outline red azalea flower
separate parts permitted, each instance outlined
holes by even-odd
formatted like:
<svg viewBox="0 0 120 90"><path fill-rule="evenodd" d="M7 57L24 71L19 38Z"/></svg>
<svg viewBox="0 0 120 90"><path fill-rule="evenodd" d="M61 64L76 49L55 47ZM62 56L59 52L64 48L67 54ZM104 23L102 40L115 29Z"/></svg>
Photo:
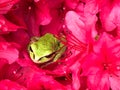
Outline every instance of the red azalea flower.
<svg viewBox="0 0 120 90"><path fill-rule="evenodd" d="M65 43L70 50L69 51L71 50L72 52L70 53L74 53L74 56L76 56L75 53L76 51L76 54L81 53L86 53L84 52L90 53L88 52L92 51L92 44L94 43L96 35L97 35L95 29L96 18L95 15L85 14L82 13L80 14L76 12L72 11L68 11L65 18L66 25L64 29L66 38L66 43ZM84 18L88 16L88 15L91 16L91 20L90 18ZM87 12L86 12L84 13L89 13ZM89 20L90 22L87 21Z"/></svg>
<svg viewBox="0 0 120 90"><path fill-rule="evenodd" d="M50 23L51 19L50 12L49 13L49 8L46 1L44 0L37 0L39 1L35 0L21 0L20 2L15 5L18 6L15 10L11 11L8 13L8 18L11 14L12 15L11 17L15 18L18 22L23 23L21 24L27 26L28 32L30 35L34 36L38 36L40 35L39 26L41 25L45 25ZM21 17L21 19L18 18Z"/></svg>
<svg viewBox="0 0 120 90"><path fill-rule="evenodd" d="M62 42L64 43L66 43L64 44L68 46L68 51L72 52L72 56L71 54L70 59L68 55L67 54L68 58L62 61L61 59L61 62L55 67L53 66L56 66L52 64L51 67L52 67L56 68L54 70L52 69L54 71L50 71L54 74L52 75L56 75L56 77L60 77L63 76L68 79L66 80L72 79L69 82L73 81L72 82L72 88L75 89L79 89L80 87L80 83L79 79L80 77L78 76L80 71L79 68L76 72L76 70L72 68L74 67L78 68L80 67L79 62L80 58L79 60L78 58L82 57L81 53L86 52L87 45L85 44L87 44L86 35L85 37L87 30L85 32L85 24L84 19L86 19L81 16L76 12L72 11L68 11L65 17L66 25L65 27L63 24L65 31L65 36L66 42ZM49 28L53 33L58 31L58 29L52 30L54 29ZM91 34L90 32L88 36ZM74 77L69 76L71 75ZM48 69L50 68L48 67L47 67ZM50 31L49 29L48 32ZM77 55L78 54L80 55ZM77 58L74 58L75 57Z"/></svg>
<svg viewBox="0 0 120 90"><path fill-rule="evenodd" d="M0 63L0 90L8 90L6 89L13 90L11 89L20 90L44 90L42 89L49 90L83 90L119 90L120 80L120 41L119 37L112 37L115 36L119 36L120 22L119 18L120 14L119 10L120 8L120 4L119 0L59 0L1 0L0 3ZM66 45L66 51L61 59L55 62L46 64L37 64L33 63L28 54L27 49L28 44L32 36L39 36L46 33L50 33L55 34L56 37L61 40L62 43ZM105 32L110 34L103 33Z"/></svg>
<svg viewBox="0 0 120 90"><path fill-rule="evenodd" d="M92 48L93 43L94 43L95 38L94 36L97 34L93 34L93 36L92 35L92 34L95 30L94 31L95 26L91 24L94 23L95 25L96 20L94 15L92 15L90 16L94 18L89 19L91 18L86 18L84 17L87 16L87 14L84 16L85 15L81 13L80 15L79 13L72 11L68 11L65 18L66 24L65 33L66 37L66 41L65 45L67 45L68 49L72 55L66 59L66 65L68 65L67 68L69 65L69 68L72 73L72 81L73 85L72 83L74 89L77 90L81 88L82 90L82 88L87 88L87 85L86 87L82 87L81 83L82 79L81 78L81 82L80 79L81 77L79 76L81 69L81 62L84 57L92 51L93 51ZM88 19L91 21L89 23L87 20ZM89 26L89 29L85 27L88 26ZM76 68L79 68L77 71ZM84 12L86 13L87 13L88 12ZM94 38L93 38L91 37L94 37Z"/></svg>
<svg viewBox="0 0 120 90"><path fill-rule="evenodd" d="M67 12L67 11L75 9L77 11L78 10L79 12L78 8L78 6L80 10L81 8L79 7L84 6L79 4L82 4L78 1L80 0L55 0L57 1L52 0L48 0L48 4L50 8L50 11L52 19L50 23L47 25L39 27L41 28L41 33L43 34L47 33L58 34L63 31L64 27L65 29L66 22L65 24L67 16L67 14L66 16ZM68 19L70 18L68 15L69 18Z"/></svg>
<svg viewBox="0 0 120 90"><path fill-rule="evenodd" d="M114 36L119 36L120 34L120 29L119 31L120 27L120 23L119 25L120 21L119 17L120 15L120 10L119 12L120 7L119 4L120 4L119 0L112 0L114 1L108 0L103 1L105 0L96 0L97 4L99 7L99 17L98 18L100 19L102 30L103 28L105 32L106 31L110 33L111 31L112 33L111 34Z"/></svg>
<svg viewBox="0 0 120 90"><path fill-rule="evenodd" d="M88 78L88 87L93 90L101 90L99 89L105 90L109 90L111 88L113 90L117 90L114 88L120 89L117 85L118 85L120 81L119 82L120 68L119 70L120 64L120 59L119 61L120 57L119 55L120 45L119 47L120 43L120 40L118 39L114 40L110 38L110 37L106 35L108 34L103 34L99 41L98 42L95 46L94 48L95 52L96 53L92 53L85 57L85 61L82 65L83 73L84 76L85 74ZM113 85L113 80L115 80L114 83Z"/></svg>

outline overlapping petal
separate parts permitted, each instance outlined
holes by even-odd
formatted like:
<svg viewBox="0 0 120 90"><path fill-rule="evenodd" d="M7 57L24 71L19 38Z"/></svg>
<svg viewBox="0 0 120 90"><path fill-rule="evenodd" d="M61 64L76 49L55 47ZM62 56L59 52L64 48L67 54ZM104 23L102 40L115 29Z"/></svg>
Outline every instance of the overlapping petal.
<svg viewBox="0 0 120 90"><path fill-rule="evenodd" d="M17 31L18 27L19 29L20 27L7 20L3 15L0 15L0 34L5 34L13 31Z"/></svg>
<svg viewBox="0 0 120 90"><path fill-rule="evenodd" d="M18 52L17 48L14 47L14 44L6 42L0 42L0 57L1 59L5 59L8 60L9 64L10 64L14 62L18 59L19 55L19 50Z"/></svg>
<svg viewBox="0 0 120 90"><path fill-rule="evenodd" d="M7 80L4 80L0 81L0 89L3 90L26 90L28 89L24 87L15 82L11 81L6 79Z"/></svg>
<svg viewBox="0 0 120 90"><path fill-rule="evenodd" d="M6 14L12 7L13 5L14 7L14 3L15 4L20 0L1 0L0 3L0 14Z"/></svg>

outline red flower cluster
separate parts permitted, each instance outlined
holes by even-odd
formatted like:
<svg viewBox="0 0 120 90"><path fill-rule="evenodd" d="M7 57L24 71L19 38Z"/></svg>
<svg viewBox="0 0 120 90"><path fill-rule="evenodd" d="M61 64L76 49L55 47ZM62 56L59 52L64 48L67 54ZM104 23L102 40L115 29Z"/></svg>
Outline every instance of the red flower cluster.
<svg viewBox="0 0 120 90"><path fill-rule="evenodd" d="M119 13L120 5L120 0L1 0L0 3L0 90L60 90L120 90L120 31L120 11ZM31 38L34 36L41 36L47 33L51 33L60 38L62 34L64 38L65 36L65 41L60 41L66 46L66 50L61 58L57 61L52 63L46 64L35 64L31 59L28 53L27 48Z"/></svg>

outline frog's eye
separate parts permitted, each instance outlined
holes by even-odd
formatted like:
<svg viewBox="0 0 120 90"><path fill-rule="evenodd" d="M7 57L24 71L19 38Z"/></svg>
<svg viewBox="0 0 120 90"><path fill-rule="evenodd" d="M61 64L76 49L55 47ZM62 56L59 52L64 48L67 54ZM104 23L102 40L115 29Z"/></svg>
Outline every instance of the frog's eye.
<svg viewBox="0 0 120 90"><path fill-rule="evenodd" d="M29 47L30 53L30 55L32 59L35 59L35 54L34 54L31 46Z"/></svg>
<svg viewBox="0 0 120 90"><path fill-rule="evenodd" d="M32 53L33 51L31 47L30 45L29 49Z"/></svg>

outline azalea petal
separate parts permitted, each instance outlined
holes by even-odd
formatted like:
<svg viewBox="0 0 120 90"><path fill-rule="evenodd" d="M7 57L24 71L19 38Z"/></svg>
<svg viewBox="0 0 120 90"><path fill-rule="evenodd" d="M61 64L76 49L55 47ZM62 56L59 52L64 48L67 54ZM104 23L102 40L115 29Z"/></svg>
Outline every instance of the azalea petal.
<svg viewBox="0 0 120 90"><path fill-rule="evenodd" d="M18 44L19 44L20 48L21 49L26 48L30 40L30 38L27 32L23 29L20 29L14 32L9 33L11 34L4 35L6 40L10 42L14 42Z"/></svg>
<svg viewBox="0 0 120 90"><path fill-rule="evenodd" d="M79 0L65 0L66 6L67 6L71 9L75 9L77 7Z"/></svg>
<svg viewBox="0 0 120 90"><path fill-rule="evenodd" d="M112 31L116 29L118 30L116 31L120 32L119 31L120 23L119 25L120 21L119 16L120 15L120 11L118 11L120 8L119 3L120 5L120 2L117 0L112 1L108 0L104 1L105 0L100 0L102 1L98 3L100 7L101 11L100 12L100 18L102 23L102 27L107 31ZM120 33L116 33L118 34Z"/></svg>
<svg viewBox="0 0 120 90"><path fill-rule="evenodd" d="M72 33L75 37L76 35L76 39L77 37L80 41L85 42L86 40L86 36L85 38L86 34L86 31L84 30L85 24L82 16L81 16L75 12L73 11L68 11L66 14L65 20L67 27Z"/></svg>
<svg viewBox="0 0 120 90"><path fill-rule="evenodd" d="M29 83L29 82L33 76L33 75L36 71L30 67L23 67L16 62L13 63L9 65L5 74L4 77L13 81L15 81L21 85L26 86L27 88L27 83Z"/></svg>
<svg viewBox="0 0 120 90"><path fill-rule="evenodd" d="M0 14L5 14L11 9L13 5L19 1L20 0L1 0L0 3Z"/></svg>
<svg viewBox="0 0 120 90"><path fill-rule="evenodd" d="M113 39L114 38L110 35L106 33L104 33L99 37L98 41L94 44L94 51L99 53L99 52L103 46L103 48L106 48L109 47L114 44L115 42L112 41ZM103 49L101 50L105 51ZM106 46L107 47L105 47L105 46Z"/></svg>
<svg viewBox="0 0 120 90"><path fill-rule="evenodd" d="M38 73L34 74L34 75L32 79L29 83L29 88L28 86L29 90L37 89L36 90L44 89L48 89L52 90L57 89L62 90L66 90L66 88L61 84L57 82L51 77L45 75L41 75ZM35 82L37 83L34 83Z"/></svg>
<svg viewBox="0 0 120 90"><path fill-rule="evenodd" d="M28 67L24 66L25 67L20 66L18 63L14 63L10 65L9 65L8 69L4 76L6 76L4 77L13 81L15 81L21 85L25 86L26 87L30 90L34 90L32 89L39 90L44 88L47 89L52 89L57 88L62 90L66 90L64 86L56 81L51 77L46 75L45 72L35 67L27 66Z"/></svg>
<svg viewBox="0 0 120 90"><path fill-rule="evenodd" d="M0 34L8 33L12 31L15 31L20 27L8 21L4 16L0 15L0 32L1 30Z"/></svg>
<svg viewBox="0 0 120 90"><path fill-rule="evenodd" d="M82 74L86 76L90 75L94 75L101 69L103 69L101 67L103 66L100 65L102 60L100 59L102 59L100 55L99 58L96 54L92 53L88 55L84 58L83 64L82 62L81 66L83 70Z"/></svg>
<svg viewBox="0 0 120 90"><path fill-rule="evenodd" d="M109 90L110 86L109 84L108 75L106 74L101 74L101 72L98 72L94 75L90 75L88 78L88 87L93 90Z"/></svg>
<svg viewBox="0 0 120 90"><path fill-rule="evenodd" d="M119 86L120 82L120 78L115 76L111 76L113 77L109 77L111 89L114 90L119 90L120 88Z"/></svg>
<svg viewBox="0 0 120 90"><path fill-rule="evenodd" d="M0 58L4 58L4 59L8 60L9 64L13 63L14 62L18 59L18 54L19 54L18 50L11 45L11 44L4 42L0 42Z"/></svg>
<svg viewBox="0 0 120 90"><path fill-rule="evenodd" d="M50 15L50 11L47 3L46 4L44 0L42 0L40 1L35 3L36 7L37 7L35 13L36 11L36 16L35 17L37 24L42 25L46 25L50 23L51 19L52 19Z"/></svg>
<svg viewBox="0 0 120 90"><path fill-rule="evenodd" d="M79 77L80 72L80 67L81 69L80 65L81 66L79 62L77 62L72 66L70 68L72 72L72 81L73 89L75 90L79 90L81 86L80 75ZM76 68L79 68L79 69L76 70Z"/></svg>
<svg viewBox="0 0 120 90"><path fill-rule="evenodd" d="M4 80L0 81L0 90L28 90L26 88L22 86L17 83L6 79L7 80Z"/></svg>
<svg viewBox="0 0 120 90"><path fill-rule="evenodd" d="M67 10L67 8L63 3L65 2L62 0L55 0L57 1L51 0L46 1L48 2L48 5L50 9L51 17L52 18L50 23L47 25L41 27L41 32L42 34L49 33L55 34L55 35L60 33L62 30L64 26L64 17Z"/></svg>
<svg viewBox="0 0 120 90"><path fill-rule="evenodd" d="M7 60L5 59L0 59L0 79L1 81L4 77L4 75L7 69L8 65L9 65Z"/></svg>

